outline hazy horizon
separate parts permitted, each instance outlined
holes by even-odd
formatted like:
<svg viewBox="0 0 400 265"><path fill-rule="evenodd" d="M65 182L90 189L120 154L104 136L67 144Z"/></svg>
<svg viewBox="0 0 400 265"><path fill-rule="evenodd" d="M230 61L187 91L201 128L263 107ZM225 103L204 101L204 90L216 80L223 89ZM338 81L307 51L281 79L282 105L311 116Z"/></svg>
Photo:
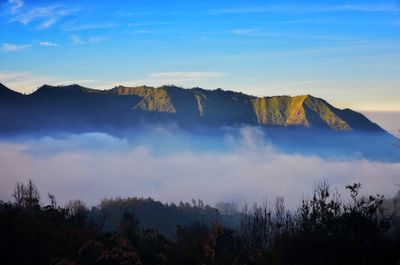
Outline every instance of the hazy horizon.
<svg viewBox="0 0 400 265"><path fill-rule="evenodd" d="M377 124L390 133L398 138L400 138L400 112L386 111L361 111L365 116Z"/></svg>

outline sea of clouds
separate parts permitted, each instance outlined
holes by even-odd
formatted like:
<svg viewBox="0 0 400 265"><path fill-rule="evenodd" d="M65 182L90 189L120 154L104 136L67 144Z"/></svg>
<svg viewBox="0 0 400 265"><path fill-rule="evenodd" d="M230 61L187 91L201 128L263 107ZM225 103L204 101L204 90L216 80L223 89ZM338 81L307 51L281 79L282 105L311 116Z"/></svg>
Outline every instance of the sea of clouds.
<svg viewBox="0 0 400 265"><path fill-rule="evenodd" d="M356 182L362 183L362 189L365 194L381 194L391 197L400 189L400 163L388 163L373 161L358 157L334 157L324 158L314 155L289 154L281 152L274 148L263 131L253 127L241 127L236 134L227 132L225 136L215 140L221 143L212 145L209 138L202 138L181 132L175 128L156 128L152 132L135 139L119 138L103 133L72 134L59 137L26 138L17 140L1 140L0 145L0 200L10 200L17 181L22 182L32 179L39 189L45 202L48 192L55 194L60 205L71 199L82 199L90 205L96 205L104 197L132 196L149 197L166 202L189 201L193 198L199 198L211 205L221 201L244 203L272 201L276 196L284 196L288 207L296 207L302 198L310 196L315 183L325 180L335 189L342 193L347 185Z"/></svg>

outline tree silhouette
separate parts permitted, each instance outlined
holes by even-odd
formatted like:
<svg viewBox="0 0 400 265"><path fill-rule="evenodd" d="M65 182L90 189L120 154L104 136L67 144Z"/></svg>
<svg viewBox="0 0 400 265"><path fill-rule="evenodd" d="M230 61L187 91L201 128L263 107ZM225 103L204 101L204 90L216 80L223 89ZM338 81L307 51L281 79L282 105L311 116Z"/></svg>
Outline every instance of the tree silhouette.
<svg viewBox="0 0 400 265"><path fill-rule="evenodd" d="M243 213L237 214L242 218L239 229L235 230L225 227L216 220L212 223L203 222L204 214L216 211L212 207L206 206L198 201L189 204L181 202L181 206L163 204L154 200L133 198L103 201L101 207L107 207L107 214L115 216L111 219L118 221L114 229L104 229L96 225L93 219L102 218L98 208L87 209L85 203L79 200L71 200L63 207L57 206L54 195L49 194L50 204L43 207L39 202L40 197L36 187L31 181L26 184L17 183L14 193L15 202L0 202L0 264L51 264L55 265L76 264L116 264L151 265L155 264L176 265L196 264L219 265L245 264L252 265L265 264L278 265L315 265L326 264L339 265L400 264L400 219L396 207L399 194L392 200L385 200L381 195L365 196L360 192L361 184L355 183L346 187L350 194L350 200L343 202L337 192L332 192L326 182L318 183L310 199L303 199L298 209L290 211L285 208L283 197L277 198L273 207L268 205L260 206L255 204L249 212L245 206ZM199 221L176 226L176 237L166 237L156 229L146 228L139 222L140 218L136 213L144 209L162 212L166 218L185 218L181 211L193 214ZM396 209L391 215L384 207ZM235 218L235 214L228 217Z"/></svg>
<svg viewBox="0 0 400 265"><path fill-rule="evenodd" d="M17 182L16 188L14 189L13 196L15 200L16 205L20 207L39 207L40 197L37 187L33 184L32 180L29 180L27 185Z"/></svg>

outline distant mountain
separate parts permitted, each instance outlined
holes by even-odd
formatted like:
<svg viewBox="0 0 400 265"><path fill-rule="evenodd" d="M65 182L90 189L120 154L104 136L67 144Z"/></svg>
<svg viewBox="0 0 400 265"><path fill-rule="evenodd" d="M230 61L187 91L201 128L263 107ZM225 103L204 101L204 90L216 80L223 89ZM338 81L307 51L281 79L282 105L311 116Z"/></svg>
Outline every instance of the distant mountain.
<svg viewBox="0 0 400 265"><path fill-rule="evenodd" d="M8 99L4 97L11 97L20 96L21 94L12 90L8 88L2 84L0 82L0 97L6 99Z"/></svg>
<svg viewBox="0 0 400 265"><path fill-rule="evenodd" d="M77 131L96 130L107 128L116 128L120 129L132 127L144 122L175 122L181 126L203 126L212 127L245 125L255 125L266 127L315 128L341 132L384 132L384 130L361 114L349 109L337 109L324 100L308 95L291 97L287 96L257 97L236 92L219 89L213 90L207 90L199 88L185 89L174 86L150 87L146 86L132 87L119 86L108 90L99 90L87 88L78 85L58 86L44 85L31 94L26 95L15 92L0 84L0 133L38 129L65 129Z"/></svg>

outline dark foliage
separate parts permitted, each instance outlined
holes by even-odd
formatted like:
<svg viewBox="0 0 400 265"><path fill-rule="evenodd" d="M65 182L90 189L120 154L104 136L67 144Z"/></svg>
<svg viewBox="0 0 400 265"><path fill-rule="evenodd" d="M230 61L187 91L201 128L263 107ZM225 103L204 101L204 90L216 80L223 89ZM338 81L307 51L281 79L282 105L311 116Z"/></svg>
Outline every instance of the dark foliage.
<svg viewBox="0 0 400 265"><path fill-rule="evenodd" d="M216 209L204 204L202 200L192 200L192 204L180 202L179 204L164 204L149 198L139 198L131 197L129 198L103 199L97 207L93 207L89 214L89 218L103 227L103 231L113 231L117 229L121 219L126 212L135 216L140 222L138 225L143 229L156 229L161 233L172 239L176 239L176 225L188 225L198 221L210 225L218 219L222 220L225 225L235 225L226 218L219 217Z"/></svg>
<svg viewBox="0 0 400 265"><path fill-rule="evenodd" d="M183 203L179 206L167 206L149 199L152 207L162 209L168 218L176 214L184 219L181 209L198 214L199 220L192 219L184 225L177 225L175 238L166 237L148 224L140 224L136 215L129 201L135 205L144 199L112 200L103 201L99 207L89 210L82 201L69 201L65 207L57 206L54 195L49 194L50 205L41 206L39 193L33 183L31 181L26 185L18 183L14 193L14 202L0 202L0 260L1 264L130 264L292 264L342 264L400 264L400 225L397 204L400 194L392 200L386 200L380 195L364 197L359 194L361 184L347 185L351 198L350 202L342 202L336 192L332 193L326 183L322 183L317 186L311 199L302 201L300 207L295 211L285 210L283 198L278 198L274 207L260 207L255 204L250 211L246 207L242 213L236 213L230 217L241 216L240 227L235 230L225 227L216 219L212 222L206 223L200 213L216 210L199 201L193 201L191 205ZM108 215L114 214L111 220L117 223L104 230L106 218L102 212L105 208Z"/></svg>

